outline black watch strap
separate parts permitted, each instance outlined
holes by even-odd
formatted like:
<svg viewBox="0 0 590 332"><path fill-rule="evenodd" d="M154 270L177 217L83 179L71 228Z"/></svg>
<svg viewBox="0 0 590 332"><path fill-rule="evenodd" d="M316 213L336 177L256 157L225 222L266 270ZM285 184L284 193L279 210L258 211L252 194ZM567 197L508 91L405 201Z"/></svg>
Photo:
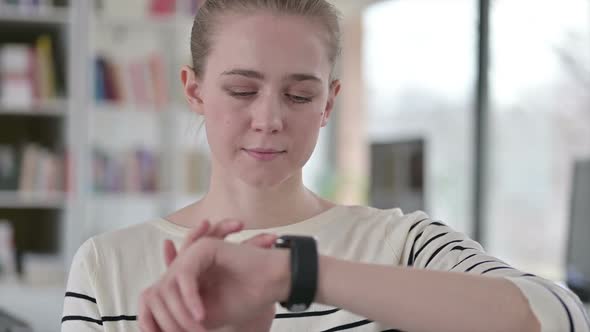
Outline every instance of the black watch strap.
<svg viewBox="0 0 590 332"><path fill-rule="evenodd" d="M292 312L299 312L307 310L314 301L316 295L318 279L318 254L316 242L313 237L299 236L280 236L275 243L275 248L285 248L290 249L291 283L290 294L286 302L280 302L283 307Z"/></svg>

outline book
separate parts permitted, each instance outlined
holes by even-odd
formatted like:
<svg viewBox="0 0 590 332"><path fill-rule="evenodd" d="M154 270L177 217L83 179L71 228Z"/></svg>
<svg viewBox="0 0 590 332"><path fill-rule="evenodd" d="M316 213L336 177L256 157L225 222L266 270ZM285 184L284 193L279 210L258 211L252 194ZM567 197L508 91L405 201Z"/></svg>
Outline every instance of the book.
<svg viewBox="0 0 590 332"><path fill-rule="evenodd" d="M39 91L39 99L45 101L56 97L56 80L52 47L54 46L51 37L48 35L42 35L36 39L36 67L38 74L37 83Z"/></svg>
<svg viewBox="0 0 590 332"><path fill-rule="evenodd" d="M29 46L25 44L5 44L0 47L0 105L9 108L24 108L29 107L33 104L34 96L34 83L31 77L33 71L31 57L32 53Z"/></svg>
<svg viewBox="0 0 590 332"><path fill-rule="evenodd" d="M94 61L95 73L95 100L100 101L107 100L105 89L106 81L105 77L106 75L106 59L101 56L97 56Z"/></svg>
<svg viewBox="0 0 590 332"><path fill-rule="evenodd" d="M103 16L115 18L140 19L148 17L157 17L174 15L177 10L177 0L128 0L124 1L114 0L102 0L102 5L100 8ZM198 2L200 1L184 0L183 7L195 7L190 5L185 1Z"/></svg>
<svg viewBox="0 0 590 332"><path fill-rule="evenodd" d="M16 184L15 188L9 188L9 190L16 190L23 193L50 194L51 193L62 192L66 189L65 184L67 174L65 172L64 159L61 155L51 151L34 143L28 143L22 149L22 158L20 164L15 168L18 170L17 179L11 178L11 184Z"/></svg>
<svg viewBox="0 0 590 332"><path fill-rule="evenodd" d="M74 165L74 161L71 155L70 150L66 150L63 155L62 164L63 169L62 178L63 191L69 193L75 192L76 185L75 178L75 174L73 173L76 168Z"/></svg>
<svg viewBox="0 0 590 332"><path fill-rule="evenodd" d="M103 149L95 148L93 155L93 175L94 191L101 193L152 193L159 190L159 180L160 164L158 155L154 152L144 148L138 148L125 151L107 151Z"/></svg>
<svg viewBox="0 0 590 332"><path fill-rule="evenodd" d="M153 16L162 16L171 15L175 13L176 9L176 0L151 0L150 3L150 14Z"/></svg>
<svg viewBox="0 0 590 332"><path fill-rule="evenodd" d="M124 167L125 169L125 185L123 190L126 192L141 192L141 176L140 172L136 171L140 168L139 161L136 157L135 152L129 152L124 155L125 161Z"/></svg>
<svg viewBox="0 0 590 332"><path fill-rule="evenodd" d="M0 278L5 279L3 280L16 278L16 274L17 269L16 264L16 254L15 241L14 230L13 226L11 222L7 220L0 220Z"/></svg>
<svg viewBox="0 0 590 332"><path fill-rule="evenodd" d="M0 46L0 106L7 108L25 109L29 109L33 106L55 99L57 95L56 71L53 52L53 42L50 36L45 34L38 37L34 44L7 44Z"/></svg>
<svg viewBox="0 0 590 332"><path fill-rule="evenodd" d="M3 3L7 5L15 6L19 11L23 13L28 14L42 13L50 11L50 10L55 7L53 0L0 0L0 8Z"/></svg>
<svg viewBox="0 0 590 332"><path fill-rule="evenodd" d="M0 191L13 191L17 189L18 181L18 165L17 152L14 146L10 145L0 145Z"/></svg>
<svg viewBox="0 0 590 332"><path fill-rule="evenodd" d="M132 105L139 109L147 109L163 110L169 102L170 97L168 83L166 79L166 69L162 54L156 53L152 53L147 55L139 57L134 57L125 61L118 61L111 57L106 57L102 55L98 55L95 59L94 64L96 78L94 83L95 99L98 103L112 103Z"/></svg>
<svg viewBox="0 0 590 332"><path fill-rule="evenodd" d="M156 192L158 189L158 185L157 181L158 175L158 158L154 154L147 150L143 149L138 149L136 152L136 157L138 161L138 170L140 182L140 188L142 192Z"/></svg>
<svg viewBox="0 0 590 332"><path fill-rule="evenodd" d="M28 144L24 149L21 165L20 175L18 189L21 192L33 192L35 187L36 167L39 161L39 153L40 155L39 147L35 144Z"/></svg>
<svg viewBox="0 0 590 332"><path fill-rule="evenodd" d="M169 102L168 89L168 85L166 81L166 71L163 59L160 54L152 54L148 60L148 66L151 74L151 78L154 101L155 106L159 109L161 109Z"/></svg>

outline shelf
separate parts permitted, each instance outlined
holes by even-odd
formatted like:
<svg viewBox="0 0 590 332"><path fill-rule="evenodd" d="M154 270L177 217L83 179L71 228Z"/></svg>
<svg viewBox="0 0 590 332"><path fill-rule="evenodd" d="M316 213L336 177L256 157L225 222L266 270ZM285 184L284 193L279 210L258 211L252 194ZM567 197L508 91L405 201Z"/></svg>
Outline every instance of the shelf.
<svg viewBox="0 0 590 332"><path fill-rule="evenodd" d="M150 16L142 17L138 16L134 17L109 17L105 15L96 15L94 18L94 23L103 27L107 27L120 28L120 27L136 29L154 28L161 29L169 29L178 27L183 25L192 24L194 18L189 15L173 15L157 17L159 16Z"/></svg>
<svg viewBox="0 0 590 332"><path fill-rule="evenodd" d="M41 117L64 117L68 115L67 108L67 101L59 99L61 100L56 100L44 102L30 107L5 107L0 105L0 116L18 116Z"/></svg>
<svg viewBox="0 0 590 332"><path fill-rule="evenodd" d="M152 202L161 200L166 198L170 194L165 192L143 193L140 192L136 193L128 193L124 192L118 193L98 192L94 193L91 199L96 202L101 202L105 203L112 202L123 202L127 203L134 202Z"/></svg>
<svg viewBox="0 0 590 332"><path fill-rule="evenodd" d="M0 191L0 208L11 208L20 209L24 208L55 209L60 209L64 207L66 203L66 193L29 193L13 191Z"/></svg>
<svg viewBox="0 0 590 332"><path fill-rule="evenodd" d="M99 103L94 104L92 108L92 114L102 113L111 114L154 114L154 115L170 113L190 113L190 111L186 105L180 102L169 102L164 106L159 108L154 105L139 105L128 103L97 102Z"/></svg>
<svg viewBox="0 0 590 332"><path fill-rule="evenodd" d="M189 202L193 202L204 197L205 193L183 193L161 192L156 193L94 193L91 199L94 203L105 204L151 204L155 202L160 202L172 198L182 203Z"/></svg>
<svg viewBox="0 0 590 332"><path fill-rule="evenodd" d="M106 103L98 103L93 106L92 112L93 111L92 115L97 114L153 114L155 115L164 113L163 111L157 110L156 106L152 105L140 105L128 104Z"/></svg>
<svg viewBox="0 0 590 332"><path fill-rule="evenodd" d="M59 8L53 7L46 10L39 10L32 8L25 9L18 6L3 4L0 7L0 22L5 22L29 24L67 24L69 20L69 10L64 8Z"/></svg>

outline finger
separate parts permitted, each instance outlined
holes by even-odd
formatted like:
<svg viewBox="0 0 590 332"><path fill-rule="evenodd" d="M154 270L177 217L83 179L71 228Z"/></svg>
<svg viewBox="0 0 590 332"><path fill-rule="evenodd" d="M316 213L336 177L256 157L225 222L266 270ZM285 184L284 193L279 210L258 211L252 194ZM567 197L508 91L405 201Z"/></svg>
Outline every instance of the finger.
<svg viewBox="0 0 590 332"><path fill-rule="evenodd" d="M224 239L230 234L241 231L244 227L243 223L235 220L226 219L218 223L213 226L209 226L206 231L203 229L196 230L188 235L180 251L183 251L189 246L200 238L204 236L215 237L215 238ZM210 225L208 221L204 221L209 225Z"/></svg>
<svg viewBox="0 0 590 332"><path fill-rule="evenodd" d="M143 318L140 319L138 323L141 332L161 332L161 331L158 327L150 311L146 312L148 313L144 313Z"/></svg>
<svg viewBox="0 0 590 332"><path fill-rule="evenodd" d="M209 238L205 238L188 248L184 256L188 263L181 267L177 274L177 282L185 305L194 316L197 321L201 322L204 318L206 314L206 310L202 303L199 291L199 282L202 273L212 267L215 262L215 258L219 248L219 244L223 242L218 239Z"/></svg>
<svg viewBox="0 0 590 332"><path fill-rule="evenodd" d="M233 233L239 232L243 229L244 225L242 222L236 220L226 219L214 225L214 226L207 235L211 237L222 239Z"/></svg>
<svg viewBox="0 0 590 332"><path fill-rule="evenodd" d="M197 282L197 278L192 278L187 274L179 275L177 281L181 296L185 306L195 320L199 322L204 318L204 312L203 305L200 298Z"/></svg>
<svg viewBox="0 0 590 332"><path fill-rule="evenodd" d="M218 244L220 240L209 238L205 238L188 249L185 255L190 263L183 266L177 275L177 282L185 305L194 316L197 321L202 321L206 314L205 308L203 305L199 291L199 281L202 273L210 268L214 262Z"/></svg>
<svg viewBox="0 0 590 332"><path fill-rule="evenodd" d="M138 324L140 328L140 331L145 332L161 332L157 325L152 313L148 305L149 300L148 291L146 290L142 295L140 301L138 317Z"/></svg>
<svg viewBox="0 0 590 332"><path fill-rule="evenodd" d="M173 318L187 331L194 331L199 325L199 323L190 312L188 308L185 305L180 293L178 285L176 280L171 280L165 287L164 292L165 290L166 295L164 299L166 305L169 309L172 314Z"/></svg>
<svg viewBox="0 0 590 332"><path fill-rule="evenodd" d="M181 327L176 321L172 315L169 309L166 305L160 293L155 296L154 295L148 305L152 313L159 328L163 331L182 331Z"/></svg>
<svg viewBox="0 0 590 332"><path fill-rule="evenodd" d="M262 248L271 248L274 244L278 236L273 234L260 234L258 235L253 237L249 239L242 242L243 244L247 244Z"/></svg>
<svg viewBox="0 0 590 332"><path fill-rule="evenodd" d="M177 255L177 252L175 247L172 241L170 240L165 240L164 245L164 253L166 265L168 268L172 262L173 262Z"/></svg>
<svg viewBox="0 0 590 332"><path fill-rule="evenodd" d="M211 225L209 221L205 220L202 222L188 234L184 241L183 245L181 247L180 252L184 251L184 250L194 242L209 232Z"/></svg>

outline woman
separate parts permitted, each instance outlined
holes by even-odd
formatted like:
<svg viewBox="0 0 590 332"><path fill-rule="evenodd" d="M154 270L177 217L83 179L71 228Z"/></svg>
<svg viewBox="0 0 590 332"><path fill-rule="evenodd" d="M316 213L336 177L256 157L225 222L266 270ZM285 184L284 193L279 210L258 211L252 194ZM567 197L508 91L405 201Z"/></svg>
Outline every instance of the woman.
<svg viewBox="0 0 590 332"><path fill-rule="evenodd" d="M328 123L341 83L332 76L339 53L339 28L336 10L324 0L208 0L196 16L191 38L193 67L184 67L180 73L190 109L204 118L212 158L211 187L203 199L162 219L93 238L84 243L73 260L64 307L62 331L269 331L545 331L589 331L588 320L578 299L570 292L546 280L519 271L484 253L480 245L421 212L405 214L399 209L381 210L358 206L340 206L322 199L304 187L301 170L313 151L320 130ZM270 248L280 234L305 236L291 241L297 244L289 250ZM293 312L314 301L306 312L294 313L274 304L282 301ZM317 255L309 235L317 239ZM178 253L174 248L184 242Z"/></svg>

